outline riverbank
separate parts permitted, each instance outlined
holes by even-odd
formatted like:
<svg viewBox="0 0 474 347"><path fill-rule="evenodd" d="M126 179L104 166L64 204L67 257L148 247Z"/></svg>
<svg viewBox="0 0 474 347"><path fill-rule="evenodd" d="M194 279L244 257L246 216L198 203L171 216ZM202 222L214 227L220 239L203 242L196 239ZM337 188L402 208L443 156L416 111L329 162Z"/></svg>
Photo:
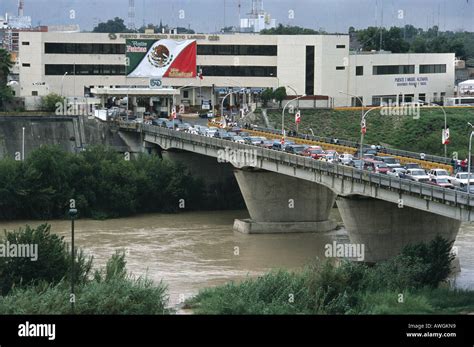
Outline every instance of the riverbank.
<svg viewBox="0 0 474 347"><path fill-rule="evenodd" d="M292 272L285 270L276 270L254 279L249 278L240 283L229 282L225 285L202 290L194 297L188 300L183 308L190 310L196 314L337 314L471 314L474 310L474 290L455 289L446 281L450 272L450 266L453 256L450 252L451 244L439 238L430 243L409 246L404 249L399 256L371 267L358 263L345 261L341 263L317 260L300 272Z"/></svg>
<svg viewBox="0 0 474 347"><path fill-rule="evenodd" d="M55 146L44 146L31 153L25 161L6 159L0 160L0 179L2 186L0 193L0 220L25 219L33 219L44 220L60 218L67 218L67 212L71 206L79 210L79 217L102 219L129 216L139 213L161 212L170 213L198 210L237 209L243 207L243 200L237 185L217 184L208 189L202 180L193 176L182 164L161 159L157 156L142 155L133 159L102 146L92 147L77 154L68 153Z"/></svg>

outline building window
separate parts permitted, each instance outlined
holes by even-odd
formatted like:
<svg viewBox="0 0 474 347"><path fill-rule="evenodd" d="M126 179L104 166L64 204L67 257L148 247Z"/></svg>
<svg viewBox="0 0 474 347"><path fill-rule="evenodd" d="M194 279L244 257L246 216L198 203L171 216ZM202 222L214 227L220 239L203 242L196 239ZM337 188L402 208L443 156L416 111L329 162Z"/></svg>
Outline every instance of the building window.
<svg viewBox="0 0 474 347"><path fill-rule="evenodd" d="M345 70L345 67L343 66L338 66L337 65L336 70Z"/></svg>
<svg viewBox="0 0 474 347"><path fill-rule="evenodd" d="M90 65L56 64L45 64L45 75L64 75L67 71L68 75L125 75L126 71L124 65Z"/></svg>
<svg viewBox="0 0 474 347"><path fill-rule="evenodd" d="M23 46L29 46L30 44L30 42L24 41L22 43Z"/></svg>
<svg viewBox="0 0 474 347"><path fill-rule="evenodd" d="M183 91L183 97L184 99L188 99L189 97L189 91Z"/></svg>
<svg viewBox="0 0 474 347"><path fill-rule="evenodd" d="M315 47L313 46L306 46L306 71L305 91L306 95L314 95L314 90L315 68Z"/></svg>
<svg viewBox="0 0 474 347"><path fill-rule="evenodd" d="M351 106L354 107L362 107L363 105L363 97L361 96L359 97L352 97L351 100Z"/></svg>
<svg viewBox="0 0 474 347"><path fill-rule="evenodd" d="M446 64L434 64L430 65L420 65L420 74L440 73L446 73Z"/></svg>
<svg viewBox="0 0 474 347"><path fill-rule="evenodd" d="M405 94L404 97L404 102L409 103L414 101L414 96L415 98L414 94Z"/></svg>
<svg viewBox="0 0 474 347"><path fill-rule="evenodd" d="M277 77L277 67L273 66L202 66L203 76L218 76L241 77Z"/></svg>
<svg viewBox="0 0 474 347"><path fill-rule="evenodd" d="M414 74L415 70L415 65L381 65L377 66L373 66L373 75L384 75L403 74Z"/></svg>
<svg viewBox="0 0 474 347"><path fill-rule="evenodd" d="M209 45L201 44L197 46L197 55L232 55L255 56L277 56L277 45Z"/></svg>
<svg viewBox="0 0 474 347"><path fill-rule="evenodd" d="M106 55L113 54L125 54L125 44L111 44L89 43L45 43L45 54L102 54Z"/></svg>
<svg viewBox="0 0 474 347"><path fill-rule="evenodd" d="M337 50L338 49L342 49L346 48L346 45L336 45Z"/></svg>
<svg viewBox="0 0 474 347"><path fill-rule="evenodd" d="M362 66L357 66L356 69L356 76L363 76L364 74L364 67Z"/></svg>
<svg viewBox="0 0 474 347"><path fill-rule="evenodd" d="M420 93L418 98L419 100L420 101L425 102L426 100L426 94L424 93Z"/></svg>
<svg viewBox="0 0 474 347"><path fill-rule="evenodd" d="M22 63L22 67L30 67L31 66L30 63Z"/></svg>
<svg viewBox="0 0 474 347"><path fill-rule="evenodd" d="M32 96L38 96L38 91L32 91Z"/></svg>
<svg viewBox="0 0 474 347"><path fill-rule="evenodd" d="M373 96L372 99L372 105L376 106L389 105L390 105L396 102L397 98L397 95L382 95L378 96Z"/></svg>

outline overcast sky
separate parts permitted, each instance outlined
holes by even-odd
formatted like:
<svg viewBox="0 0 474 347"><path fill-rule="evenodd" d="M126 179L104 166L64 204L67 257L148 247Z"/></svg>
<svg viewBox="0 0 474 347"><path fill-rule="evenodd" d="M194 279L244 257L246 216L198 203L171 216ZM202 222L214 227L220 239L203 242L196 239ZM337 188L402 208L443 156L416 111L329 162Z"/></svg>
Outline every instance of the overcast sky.
<svg viewBox="0 0 474 347"><path fill-rule="evenodd" d="M381 21L386 26L410 24L424 28L439 24L441 30L463 30L474 31L474 0L264 0L264 7L278 23L296 25L317 29L322 28L329 32L347 32L348 27L362 28L371 25L380 25ZM214 32L224 26L224 12L226 26L238 25L239 12L238 8L239 0L135 0L136 14L135 25L140 26L144 23L158 23L162 18L164 24L189 27L204 33ZM25 0L25 14L31 16L34 25L79 24L82 30L91 30L95 23L118 16L126 19L128 11L128 0ZM18 0L0 0L0 15L6 12L16 13ZM251 0L241 0L242 16L251 9ZM75 19L70 18L70 10L75 10ZM289 11L293 11L295 19L289 19ZM399 19L399 10L403 10L403 19ZM184 16L183 20L179 18L181 9Z"/></svg>

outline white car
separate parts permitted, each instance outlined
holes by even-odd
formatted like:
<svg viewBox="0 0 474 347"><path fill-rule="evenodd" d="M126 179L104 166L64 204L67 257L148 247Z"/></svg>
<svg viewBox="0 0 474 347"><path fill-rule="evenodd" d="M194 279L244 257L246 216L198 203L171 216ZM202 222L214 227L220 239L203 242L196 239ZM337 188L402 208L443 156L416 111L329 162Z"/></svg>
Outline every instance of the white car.
<svg viewBox="0 0 474 347"><path fill-rule="evenodd" d="M408 179L418 182L421 182L426 183L430 181L430 176L428 175L427 174L425 170L421 169L408 169L406 175Z"/></svg>
<svg viewBox="0 0 474 347"><path fill-rule="evenodd" d="M446 170L442 169L433 169L429 171L428 175L433 179L438 178L443 179L447 179L449 180L451 178L449 173Z"/></svg>
<svg viewBox="0 0 474 347"><path fill-rule="evenodd" d="M456 187L464 187L468 185L468 181L471 186L474 182L474 175L471 173L470 179L468 180L468 173L466 172L459 172L453 177L449 177L448 179L452 185L453 184Z"/></svg>
<svg viewBox="0 0 474 347"><path fill-rule="evenodd" d="M351 154L345 153L339 156L339 162L340 162L344 165L349 165L350 163L354 158L355 157Z"/></svg>

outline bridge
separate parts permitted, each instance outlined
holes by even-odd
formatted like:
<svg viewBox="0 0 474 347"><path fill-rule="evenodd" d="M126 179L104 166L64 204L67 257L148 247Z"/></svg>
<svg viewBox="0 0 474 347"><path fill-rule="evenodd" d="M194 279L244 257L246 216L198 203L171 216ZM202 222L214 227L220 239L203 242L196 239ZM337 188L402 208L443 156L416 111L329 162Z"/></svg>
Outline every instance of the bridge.
<svg viewBox="0 0 474 347"><path fill-rule="evenodd" d="M474 203L472 196L467 193L358 169L334 163L330 163L251 145L239 144L231 141L191 134L149 125L121 123L120 129L122 133L137 137L142 144L153 144L165 151L175 153L190 153L216 159L215 166L224 161L230 162L251 218L234 222L234 230L247 233L284 232L326 232L335 228L336 224L328 219L335 201L352 243L365 245L366 261L374 262L394 256L407 244L432 240L438 234L449 240L455 240L461 222L472 222L474 218L472 211ZM439 165L428 161L423 161L425 165Z"/></svg>

